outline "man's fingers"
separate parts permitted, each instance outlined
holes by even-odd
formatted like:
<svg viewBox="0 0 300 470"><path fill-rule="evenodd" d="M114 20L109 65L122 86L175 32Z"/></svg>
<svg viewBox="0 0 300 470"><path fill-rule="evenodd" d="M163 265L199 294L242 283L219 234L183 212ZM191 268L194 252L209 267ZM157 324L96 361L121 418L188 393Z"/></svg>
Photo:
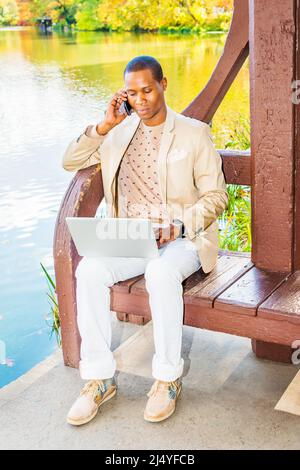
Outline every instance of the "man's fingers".
<svg viewBox="0 0 300 470"><path fill-rule="evenodd" d="M120 90L114 94L112 100L111 99L111 104L115 107L119 107L122 103L124 101L127 99L127 94L124 90Z"/></svg>
<svg viewBox="0 0 300 470"><path fill-rule="evenodd" d="M169 226L164 228L160 227L158 230L158 235L157 240L158 248L161 246L174 240L178 237L179 233L176 226L174 224L170 224Z"/></svg>
<svg viewBox="0 0 300 470"><path fill-rule="evenodd" d="M127 99L127 93L123 90L122 89L118 91L115 95L116 99L120 101L123 101Z"/></svg>

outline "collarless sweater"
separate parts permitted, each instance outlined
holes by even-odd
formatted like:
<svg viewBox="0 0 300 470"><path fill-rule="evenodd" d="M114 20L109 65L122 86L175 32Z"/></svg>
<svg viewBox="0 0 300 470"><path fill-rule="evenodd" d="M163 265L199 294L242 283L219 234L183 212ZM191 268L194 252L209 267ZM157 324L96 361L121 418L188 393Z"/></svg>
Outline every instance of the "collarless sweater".
<svg viewBox="0 0 300 470"><path fill-rule="evenodd" d="M117 188L118 200L118 217L135 218L144 218L149 219L153 222L170 223L169 217L163 203L160 189L158 171L158 155L165 122L159 125L153 126L147 126L141 121L122 159L119 169Z"/></svg>

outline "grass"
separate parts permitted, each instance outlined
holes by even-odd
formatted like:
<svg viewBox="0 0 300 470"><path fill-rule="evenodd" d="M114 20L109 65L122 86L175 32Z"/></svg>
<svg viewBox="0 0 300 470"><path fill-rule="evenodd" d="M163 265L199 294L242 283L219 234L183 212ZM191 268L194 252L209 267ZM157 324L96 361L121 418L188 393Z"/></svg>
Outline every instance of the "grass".
<svg viewBox="0 0 300 470"><path fill-rule="evenodd" d="M60 348L62 346L59 312L58 303L56 293L56 288L55 283L42 263L40 264L45 275L48 286L48 290L47 295L49 302L51 310L50 311L51 319L46 321L46 322L50 328L50 333L49 338L52 338L53 334L55 334L57 343Z"/></svg>

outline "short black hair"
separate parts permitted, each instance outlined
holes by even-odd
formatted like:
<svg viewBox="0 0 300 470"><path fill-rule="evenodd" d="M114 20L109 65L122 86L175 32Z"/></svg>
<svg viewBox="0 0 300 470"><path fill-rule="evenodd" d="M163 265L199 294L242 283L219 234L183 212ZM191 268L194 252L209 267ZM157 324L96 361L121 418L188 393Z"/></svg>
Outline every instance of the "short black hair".
<svg viewBox="0 0 300 470"><path fill-rule="evenodd" d="M146 69L150 69L153 77L156 81L160 82L163 78L163 72L162 68L160 64L154 57L145 55L141 55L133 58L126 66L124 70L123 77L124 78L126 73L142 70Z"/></svg>

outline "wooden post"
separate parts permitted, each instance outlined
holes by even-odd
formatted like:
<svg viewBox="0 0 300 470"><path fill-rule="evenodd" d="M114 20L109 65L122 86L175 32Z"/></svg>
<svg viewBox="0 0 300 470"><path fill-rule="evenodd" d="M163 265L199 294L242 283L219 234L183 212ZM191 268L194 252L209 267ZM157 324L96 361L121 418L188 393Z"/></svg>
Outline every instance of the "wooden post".
<svg viewBox="0 0 300 470"><path fill-rule="evenodd" d="M251 157L252 201L252 260L257 267L275 271L290 272L299 266L299 221L299 193L298 189L298 205L295 204L295 177L294 170L296 161L294 144L296 132L295 121L295 106L292 102L292 85L297 69L295 65L296 35L295 33L299 15L299 4L293 0L250 0L249 8L250 96L251 126ZM294 232L297 226L297 250L294 246ZM299 186L299 172L296 177Z"/></svg>
<svg viewBox="0 0 300 470"><path fill-rule="evenodd" d="M292 271L300 269L300 83L296 83L297 95L298 101L294 102L295 118L295 149L294 156L295 154L294 171L294 217L295 221L294 226L294 237L293 258L294 262ZM294 73L296 82L300 80L300 50L299 46L300 42L300 9L299 0L296 3L295 20L296 26L295 65L295 69Z"/></svg>
<svg viewBox="0 0 300 470"><path fill-rule="evenodd" d="M299 132L299 105L294 105L292 81L300 78L299 69L299 51L296 46L299 42L299 0L250 0L249 8L250 95L251 127L251 169L252 191L252 261L257 267L274 271L292 272L300 268L300 177L299 154L300 139ZM252 340L252 348L257 357L285 362L290 362L291 351L289 347Z"/></svg>
<svg viewBox="0 0 300 470"><path fill-rule="evenodd" d="M294 350L290 347L286 345L282 345L273 343L262 342L264 341L251 340L252 345L252 349L256 356L256 357L260 359L271 360L275 362L292 363L292 354Z"/></svg>

